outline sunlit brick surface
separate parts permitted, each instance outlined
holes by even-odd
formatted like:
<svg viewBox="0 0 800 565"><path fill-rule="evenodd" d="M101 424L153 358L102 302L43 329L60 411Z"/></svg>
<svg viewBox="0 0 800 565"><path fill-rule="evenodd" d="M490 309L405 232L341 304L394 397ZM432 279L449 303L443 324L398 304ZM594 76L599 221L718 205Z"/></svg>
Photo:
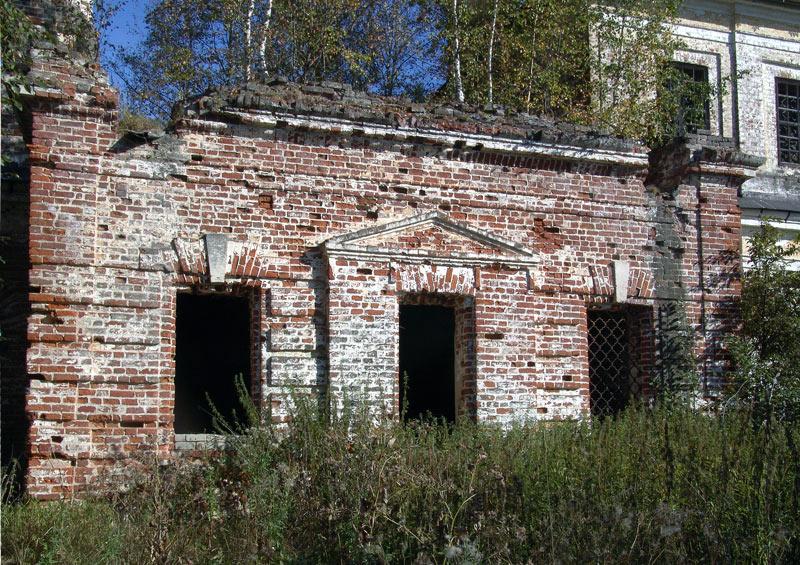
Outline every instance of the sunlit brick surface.
<svg viewBox="0 0 800 565"><path fill-rule="evenodd" d="M177 455L173 427L176 293L196 289L252 293L254 398L274 422L287 420L292 394L310 395L338 405L363 401L378 417L398 416L398 318L400 301L435 293L456 306L457 417L508 425L515 421L578 417L589 413L587 308L613 304L616 295L647 313L636 356L642 384L657 365L659 305L684 300L701 371L717 370L725 361L717 345L719 333L735 322L740 232L737 188L749 172L730 150L691 154L684 147L663 153L649 166L643 148L609 139L607 150L585 131L556 142L527 141L489 116L435 120L430 108L424 132L403 116L373 132L355 117L332 124L324 111L297 112L304 124L247 105L225 112L193 110L166 136L150 140L115 134L116 103L99 70L44 58L35 69L47 84L31 99L30 174L30 296L27 413L30 420L28 490L37 497L53 497L115 477L131 458L169 458ZM211 286L206 234L224 234L224 284ZM627 264L628 286L616 293L614 260ZM561 131L542 122L539 138ZM258 95L284 96L279 85ZM534 132L532 122L523 120L517 130ZM373 96L373 115L383 112ZM324 108L324 92L314 106Z"/></svg>

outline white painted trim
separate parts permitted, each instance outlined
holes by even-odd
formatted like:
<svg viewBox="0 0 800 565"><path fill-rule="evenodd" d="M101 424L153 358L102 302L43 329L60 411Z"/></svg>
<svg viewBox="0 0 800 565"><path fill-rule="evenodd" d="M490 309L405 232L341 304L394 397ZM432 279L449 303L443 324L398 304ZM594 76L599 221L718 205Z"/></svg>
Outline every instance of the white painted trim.
<svg viewBox="0 0 800 565"><path fill-rule="evenodd" d="M406 262L428 262L443 265L465 266L488 265L499 263L516 266L528 266L540 263L540 256L517 243L453 221L438 212L429 212L380 225L372 226L331 238L323 243L324 252L329 258L339 256L364 260L387 259L394 259ZM424 250L391 250L375 246L358 245L365 239L388 235L407 230L428 226L433 225L440 227L443 231L450 232L498 250L498 254L482 255L457 253L445 255Z"/></svg>
<svg viewBox="0 0 800 565"><path fill-rule="evenodd" d="M792 271L800 271L800 260L795 260L787 259L783 265L787 270ZM742 266L745 271L752 269L753 265L749 255L742 255Z"/></svg>
<svg viewBox="0 0 800 565"><path fill-rule="evenodd" d="M687 23L677 23L667 27L674 36L693 40L714 42L728 45L730 32L703 28L691 25Z"/></svg>
<svg viewBox="0 0 800 565"><path fill-rule="evenodd" d="M515 267L526 267L538 265L540 261L539 257L527 259L505 255L464 255L458 254L444 255L410 251L386 250L375 248L360 249L332 250L325 251L328 257L341 257L370 261L389 259L408 264L432 264L444 266L488 266L497 264Z"/></svg>
<svg viewBox="0 0 800 565"><path fill-rule="evenodd" d="M183 434L175 433L174 449L176 452L193 451L203 451L217 449L225 449L229 446L226 436L222 434L193 433Z"/></svg>
<svg viewBox="0 0 800 565"><path fill-rule="evenodd" d="M768 223L773 227L779 230L786 231L795 231L800 232L800 223L785 222L769 221ZM749 227L760 228L763 222L759 219L742 218L741 223L743 227Z"/></svg>
<svg viewBox="0 0 800 565"><path fill-rule="evenodd" d="M217 112L218 116L234 118L241 123L271 128L282 122L292 127L337 133L346 135L356 133L372 137L379 137L403 141L413 138L423 138L426 142L448 146L465 144L465 150L480 149L499 152L541 156L554 158L624 165L644 168L648 167L648 157L646 152L639 153L626 151L618 151L596 148L584 148L554 143L545 143L521 139L501 138L488 135L457 132L449 132L428 128L410 128L360 122L337 118L316 116L312 117L301 117L293 114L254 110L245 112L231 108L227 108Z"/></svg>

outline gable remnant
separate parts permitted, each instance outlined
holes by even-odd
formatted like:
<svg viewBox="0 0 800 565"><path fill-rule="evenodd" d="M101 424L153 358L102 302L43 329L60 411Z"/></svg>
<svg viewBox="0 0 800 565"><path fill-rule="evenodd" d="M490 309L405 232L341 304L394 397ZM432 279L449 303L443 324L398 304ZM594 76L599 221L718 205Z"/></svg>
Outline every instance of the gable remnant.
<svg viewBox="0 0 800 565"><path fill-rule="evenodd" d="M519 266L534 265L540 261L537 256L520 245L493 234L451 220L439 212L428 212L388 223L364 228L351 233L331 238L324 243L324 251L328 257L394 258L410 262L435 262L440 264L477 265L505 264Z"/></svg>

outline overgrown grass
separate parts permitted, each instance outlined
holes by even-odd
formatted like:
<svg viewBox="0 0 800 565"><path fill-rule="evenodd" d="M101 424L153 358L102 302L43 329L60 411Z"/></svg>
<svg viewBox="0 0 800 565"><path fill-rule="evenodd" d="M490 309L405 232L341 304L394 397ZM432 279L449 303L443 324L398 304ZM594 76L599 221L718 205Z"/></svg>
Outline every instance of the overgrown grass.
<svg viewBox="0 0 800 565"><path fill-rule="evenodd" d="M3 561L24 563L175 562L457 562L461 563L532 562L798 562L800 558L797 459L787 444L788 433L800 444L800 429L775 429L768 435L753 426L744 414L712 418L687 411L632 410L613 420L530 425L505 432L486 426L466 425L451 428L430 424L374 426L363 418L323 423L307 409L297 416L287 435L277 439L269 428L257 428L237 440L229 453L200 463L149 469L128 493L76 502L3 504Z"/></svg>

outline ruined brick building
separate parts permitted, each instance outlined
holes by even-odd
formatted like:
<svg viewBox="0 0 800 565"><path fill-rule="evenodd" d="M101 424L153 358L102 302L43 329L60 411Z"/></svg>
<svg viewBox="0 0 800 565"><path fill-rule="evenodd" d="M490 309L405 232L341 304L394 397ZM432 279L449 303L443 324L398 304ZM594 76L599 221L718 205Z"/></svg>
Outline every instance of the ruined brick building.
<svg viewBox="0 0 800 565"><path fill-rule="evenodd" d="M739 152L732 138L706 136L699 145L679 144L652 155L639 145L577 127L518 114L488 113L462 106L422 105L358 93L342 85L253 84L208 94L186 103L167 134L116 133L117 96L94 60L49 49L38 52L31 73L37 80L19 130L4 130L4 151L17 154L21 179L5 178L2 197L6 288L2 305L8 342L3 370L3 451L27 457L27 489L33 496L50 497L81 488L134 455L153 454L165 459L201 445L210 430L203 403L207 391L223 413L234 409L234 374L241 374L254 400L274 422L286 419L290 394L304 394L339 406L348 399L395 418L403 401L412 415L428 411L445 418L499 423L613 412L673 376L686 360L683 344L689 339L700 377L698 394L713 395L725 367L721 336L736 322L741 229L738 190L762 162Z"/></svg>

